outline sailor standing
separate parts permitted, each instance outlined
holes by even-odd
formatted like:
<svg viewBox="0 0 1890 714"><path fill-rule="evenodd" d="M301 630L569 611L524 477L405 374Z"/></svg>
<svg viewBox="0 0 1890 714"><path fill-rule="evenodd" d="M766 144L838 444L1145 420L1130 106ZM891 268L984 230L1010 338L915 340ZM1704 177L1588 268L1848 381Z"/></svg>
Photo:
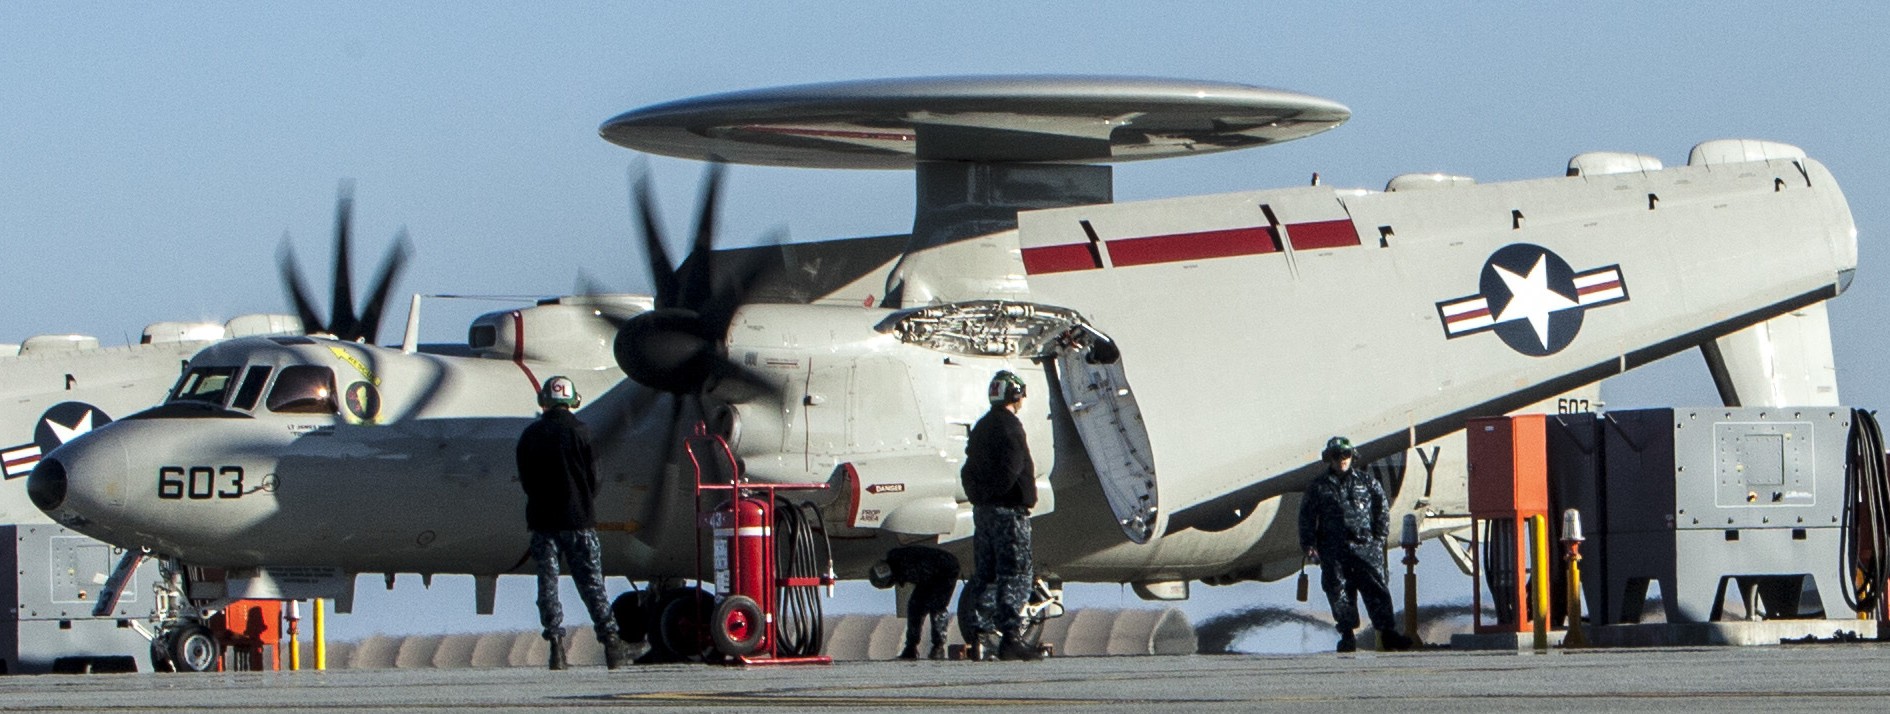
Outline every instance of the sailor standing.
<svg viewBox="0 0 1890 714"><path fill-rule="evenodd" d="M1028 448L1026 433L1017 415L1025 395L1025 385L1018 376L1007 370L997 372L989 384L988 396L991 408L970 431L961 481L974 512L974 571L961 596L960 611L971 659L984 659L989 653L987 639L994 632L1002 637L996 656L1009 660L1038 660L1042 655L1034 646L1022 640L1023 608L1027 605L1034 583L1030 513L1037 500L1034 466Z"/></svg>
<svg viewBox="0 0 1890 714"><path fill-rule="evenodd" d="M571 412L581 403L572 380L556 375L544 381L538 398L543 414L525 429L516 446L516 460L520 483L527 496L526 518L531 537L530 551L537 565L538 587L537 601L544 638L549 642L549 669L562 670L567 666L558 583L561 554L590 613L609 668L616 669L629 661L626 645L619 640L604 583L599 541L595 531L594 501L599 484L587 426Z"/></svg>
<svg viewBox="0 0 1890 714"><path fill-rule="evenodd" d="M1406 650L1412 646L1411 640L1398 632L1382 565L1388 533L1388 500L1378 480L1353 467L1356 453L1348 439L1336 436L1329 439L1321 457L1327 468L1306 490L1299 513L1299 541L1307 557L1321 564L1322 582L1339 633L1338 652L1356 651L1355 629L1358 625L1358 601L1361 597L1385 650Z"/></svg>

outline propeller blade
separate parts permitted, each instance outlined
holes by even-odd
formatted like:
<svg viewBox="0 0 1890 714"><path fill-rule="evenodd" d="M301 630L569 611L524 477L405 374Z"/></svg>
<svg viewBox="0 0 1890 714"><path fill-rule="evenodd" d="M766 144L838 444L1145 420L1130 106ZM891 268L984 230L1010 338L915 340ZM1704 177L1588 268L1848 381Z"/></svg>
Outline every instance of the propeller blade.
<svg viewBox="0 0 1890 714"><path fill-rule="evenodd" d="M648 175L632 169L632 204L634 217L640 226L646 254L649 262L650 276L655 294L655 306L659 308L678 306L679 288L665 246Z"/></svg>
<svg viewBox="0 0 1890 714"><path fill-rule="evenodd" d="M681 291L681 307L698 310L708 302L719 287L715 282L713 268L714 236L719 195L725 169L721 164L711 163L704 173L692 251L677 273Z"/></svg>
<svg viewBox="0 0 1890 714"><path fill-rule="evenodd" d="M339 192L336 212L333 293L331 305L331 321L328 331L343 339L360 331L360 326L354 309L351 283L350 244L352 201L352 187L345 182Z"/></svg>
<svg viewBox="0 0 1890 714"><path fill-rule="evenodd" d="M766 251L749 251L729 254L730 269L716 287L708 302L699 308L706 332L715 335L718 341L726 337L733 316L747 301L750 294L763 280L782 266L769 258ZM787 240L786 230L776 229L763 238L763 245L779 245Z"/></svg>
<svg viewBox="0 0 1890 714"><path fill-rule="evenodd" d="M395 243L390 247L387 255L384 259L368 294L368 300L359 319L357 333L338 338L373 343L377 337L386 302L391 296L394 281L398 276L411 252L410 240L404 226L396 235Z"/></svg>
<svg viewBox="0 0 1890 714"><path fill-rule="evenodd" d="M285 232L278 259L284 286L298 317L302 322L304 332L311 334L325 331L322 321L316 311L308 289L301 278L299 266L288 236Z"/></svg>
<svg viewBox="0 0 1890 714"><path fill-rule="evenodd" d="M610 294L610 291L601 281L584 269L580 268L574 281L573 294L580 296L592 296Z"/></svg>
<svg viewBox="0 0 1890 714"><path fill-rule="evenodd" d="M717 355L712 366L713 382L708 391L718 398L733 404L749 403L758 401L778 405L781 399L779 383L758 371Z"/></svg>
<svg viewBox="0 0 1890 714"><path fill-rule="evenodd" d="M603 401L592 404L585 412L585 419L597 419L592 424L602 443L621 443L631 439L633 426L643 415L656 414L656 401L668 395L660 390L650 389L635 389L621 408L606 407ZM602 409L602 417L592 417Z"/></svg>

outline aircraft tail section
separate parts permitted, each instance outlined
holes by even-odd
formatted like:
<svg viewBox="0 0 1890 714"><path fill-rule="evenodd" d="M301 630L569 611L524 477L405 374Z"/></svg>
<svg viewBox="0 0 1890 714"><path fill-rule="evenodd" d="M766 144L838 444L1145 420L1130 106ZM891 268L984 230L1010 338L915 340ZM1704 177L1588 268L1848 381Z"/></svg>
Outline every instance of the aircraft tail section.
<svg viewBox="0 0 1890 714"><path fill-rule="evenodd" d="M1501 414L1836 296L1856 265L1855 230L1838 184L1819 163L1763 143L1757 162L1709 142L1710 159L1683 167L1379 193L1311 187L1047 210L1019 214L1019 241L1032 302L1074 310L1114 342L1124 383L1133 383L1169 532L1188 527L1219 529L1240 522L1260 499L1300 489L1316 471L1318 446L1335 433L1350 436L1370 460L1458 430L1469 416Z"/></svg>
<svg viewBox="0 0 1890 714"><path fill-rule="evenodd" d="M1826 305L1818 303L1766 321L1700 345L1724 406L1839 406L1835 361Z"/></svg>

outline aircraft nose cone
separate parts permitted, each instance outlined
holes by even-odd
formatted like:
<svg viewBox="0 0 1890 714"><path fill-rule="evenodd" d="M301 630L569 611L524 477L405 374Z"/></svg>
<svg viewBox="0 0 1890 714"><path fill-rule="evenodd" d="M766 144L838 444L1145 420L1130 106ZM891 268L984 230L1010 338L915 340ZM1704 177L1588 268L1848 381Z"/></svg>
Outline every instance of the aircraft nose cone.
<svg viewBox="0 0 1890 714"><path fill-rule="evenodd" d="M68 485L66 469L57 459L43 459L35 467L28 478L27 488L30 499L36 507L49 514L64 504L66 498Z"/></svg>

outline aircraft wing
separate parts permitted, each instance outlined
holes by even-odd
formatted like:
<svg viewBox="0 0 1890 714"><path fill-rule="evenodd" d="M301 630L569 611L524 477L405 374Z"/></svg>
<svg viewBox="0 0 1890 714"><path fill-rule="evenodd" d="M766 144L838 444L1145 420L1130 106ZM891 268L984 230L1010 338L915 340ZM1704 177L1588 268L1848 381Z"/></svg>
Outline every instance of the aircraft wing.
<svg viewBox="0 0 1890 714"><path fill-rule="evenodd" d="M1349 435L1369 460L1457 430L1468 416L1503 413L1838 294L1856 265L1855 231L1845 199L1825 167L1790 151L1782 159L1759 161L1698 159L1689 167L1383 193L1310 187L1021 213L1019 238L1033 302L1076 310L1119 347L1125 387L1135 393L1168 532L1189 527L1217 530L1242 520L1259 500L1300 488L1315 471L1318 449L1331 434Z"/></svg>

